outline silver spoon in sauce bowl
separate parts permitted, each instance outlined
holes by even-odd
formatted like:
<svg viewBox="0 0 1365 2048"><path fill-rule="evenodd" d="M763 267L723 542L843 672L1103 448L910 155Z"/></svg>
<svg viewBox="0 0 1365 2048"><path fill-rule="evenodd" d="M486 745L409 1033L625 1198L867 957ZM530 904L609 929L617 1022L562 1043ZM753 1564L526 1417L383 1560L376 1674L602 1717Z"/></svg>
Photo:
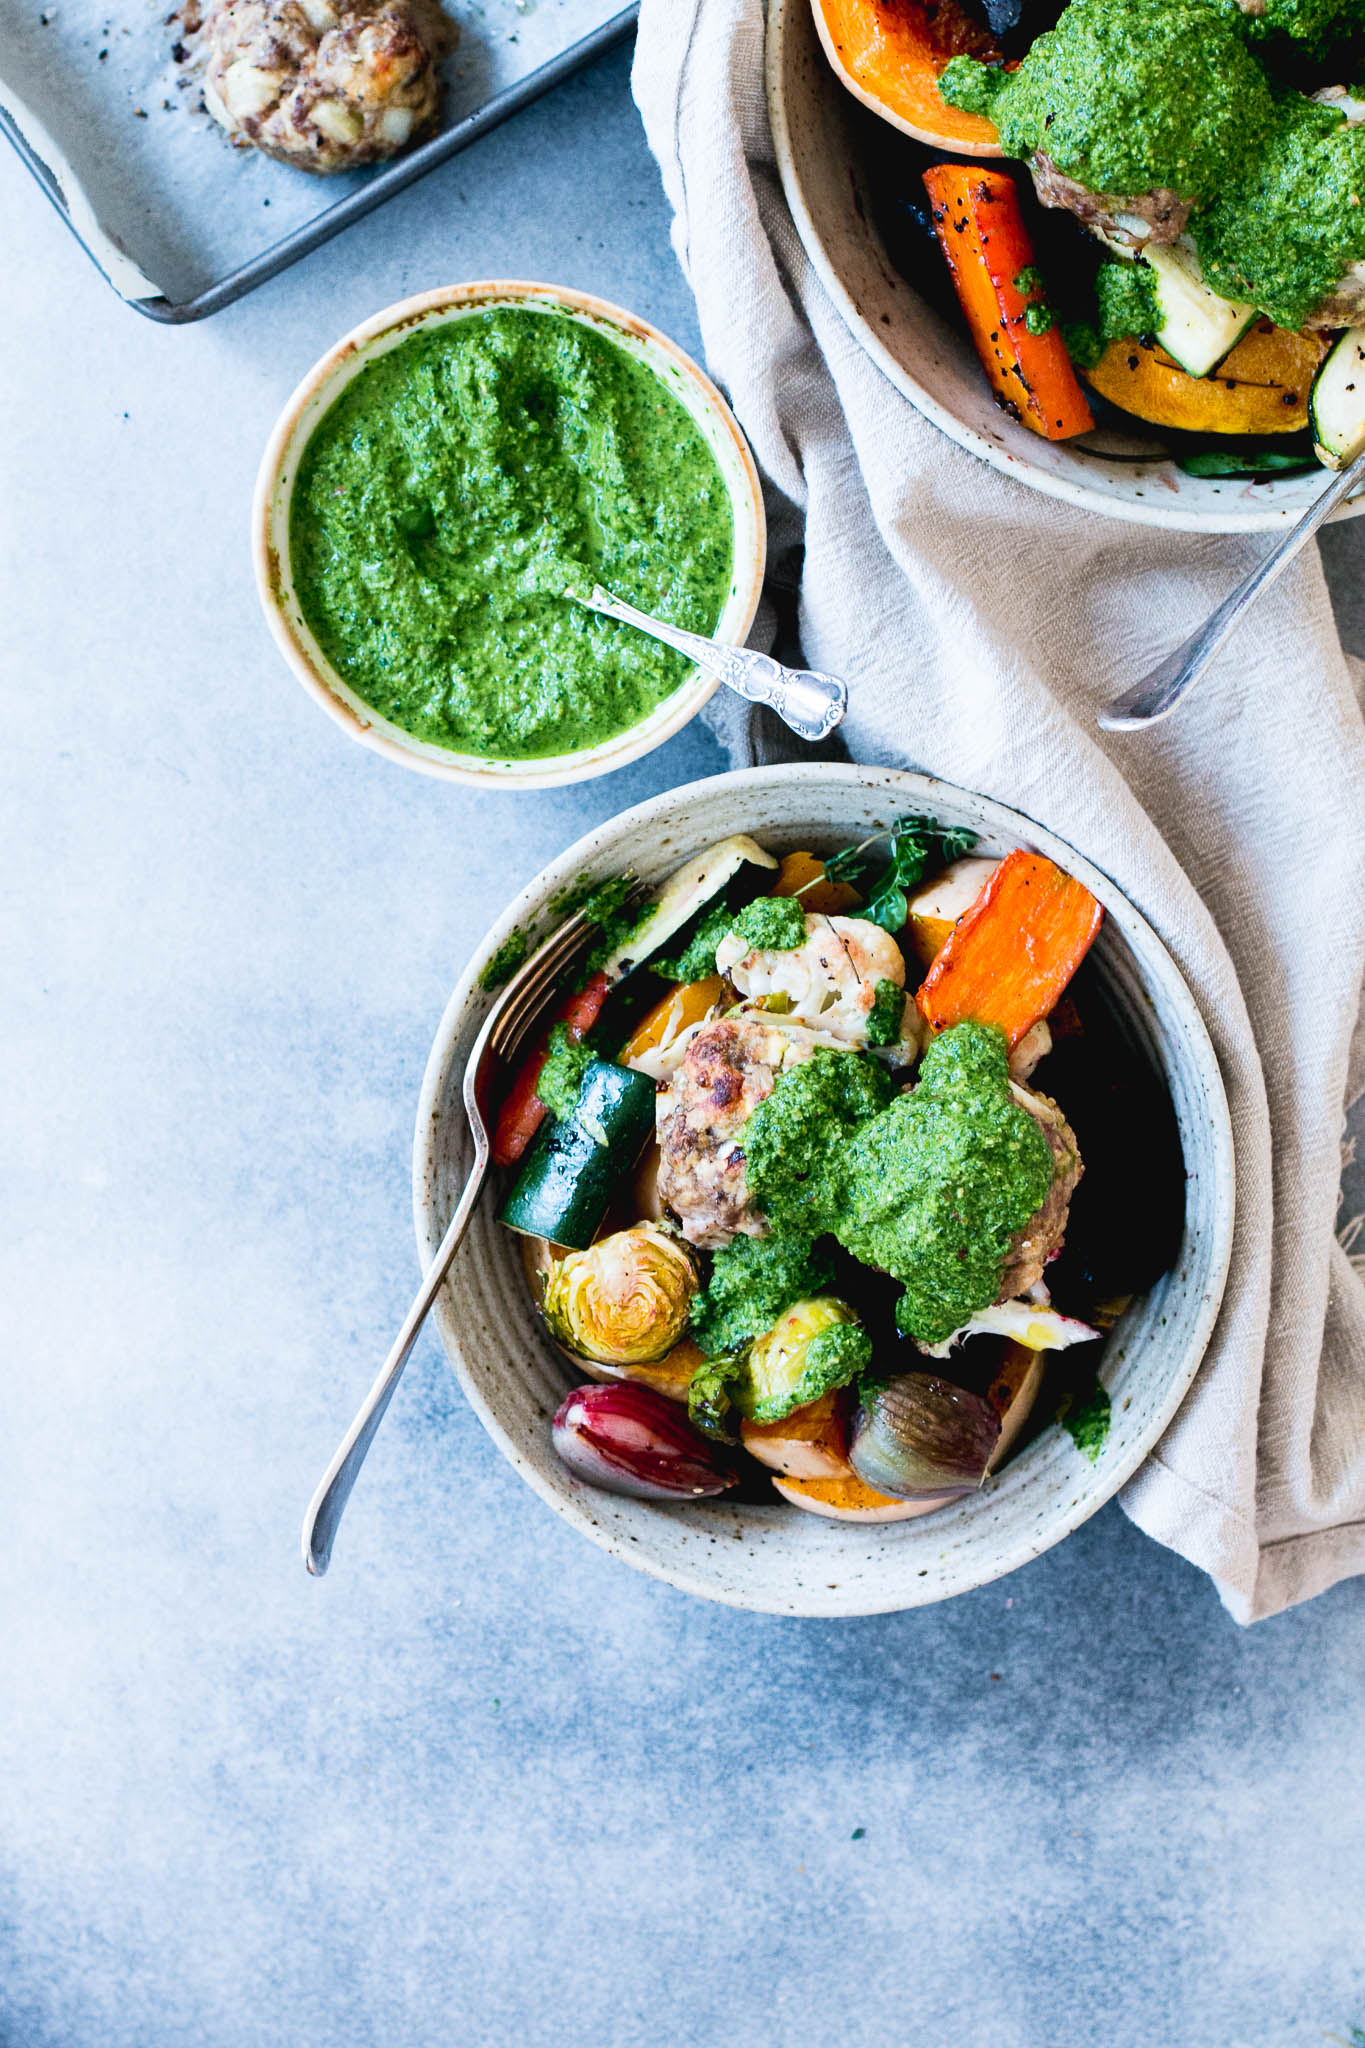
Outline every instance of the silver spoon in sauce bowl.
<svg viewBox="0 0 1365 2048"><path fill-rule="evenodd" d="M843 720L847 709L847 686L840 680L821 672L791 669L776 661L771 655L685 631L637 609L596 584L588 597L571 588L564 594L585 608L630 625L682 653L748 701L770 707L801 739L814 743L827 738Z"/></svg>

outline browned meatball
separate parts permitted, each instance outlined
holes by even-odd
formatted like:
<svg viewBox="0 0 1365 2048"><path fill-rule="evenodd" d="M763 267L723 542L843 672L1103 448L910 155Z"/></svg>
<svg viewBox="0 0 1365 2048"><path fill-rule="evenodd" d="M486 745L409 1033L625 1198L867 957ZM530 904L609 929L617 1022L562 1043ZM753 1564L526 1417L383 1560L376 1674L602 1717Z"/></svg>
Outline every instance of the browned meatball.
<svg viewBox="0 0 1365 2048"><path fill-rule="evenodd" d="M684 1236L695 1245L715 1249L740 1234L764 1236L768 1224L751 1200L747 1186L744 1154L738 1141L752 1111L771 1093L780 1069L809 1057L815 1043L809 1035L752 1015L708 1023L691 1042L679 1069L658 1097L657 1126L661 1157L657 1189L664 1208L676 1218Z"/></svg>
<svg viewBox="0 0 1365 2048"><path fill-rule="evenodd" d="M1121 195L1095 193L1061 172L1047 155L1040 152L1031 159L1030 166L1037 195L1044 206L1069 211L1089 227L1110 238L1140 249L1145 241L1166 245L1178 241L1185 231L1192 207L1171 189L1159 188L1145 193ZM1120 216L1143 223L1149 232L1144 236L1121 225Z"/></svg>
<svg viewBox="0 0 1365 2048"><path fill-rule="evenodd" d="M1047 207L1067 210L1099 236L1139 253L1146 245L1174 244L1184 238L1193 206L1167 187L1130 195L1098 194L1061 172L1044 152L1036 153L1029 165L1038 198ZM1365 319L1365 263L1351 264L1332 291L1312 310L1303 325L1310 330L1333 330ZM1365 101L1341 85L1322 88L1311 96L1341 113L1349 126L1365 123ZM1256 17L1265 13L1265 0L1238 0L1243 12Z"/></svg>
<svg viewBox="0 0 1365 2048"><path fill-rule="evenodd" d="M1358 324L1365 319L1365 263L1355 263L1349 267L1330 294L1315 307L1304 323L1307 329L1329 331L1339 327Z"/></svg>
<svg viewBox="0 0 1365 2048"><path fill-rule="evenodd" d="M997 1299L1002 1303L1027 1293L1042 1277L1048 1260L1064 1241L1071 1197L1084 1171L1075 1135L1055 1101L1016 1085L1013 1091L1017 1100L1038 1123L1053 1155L1054 1181L1043 1203L1013 1239Z"/></svg>
<svg viewBox="0 0 1365 2048"><path fill-rule="evenodd" d="M454 25L426 0L211 0L202 8L196 48L207 109L233 139L311 173L334 173L390 157L436 123L440 105L439 57L455 43Z"/></svg>

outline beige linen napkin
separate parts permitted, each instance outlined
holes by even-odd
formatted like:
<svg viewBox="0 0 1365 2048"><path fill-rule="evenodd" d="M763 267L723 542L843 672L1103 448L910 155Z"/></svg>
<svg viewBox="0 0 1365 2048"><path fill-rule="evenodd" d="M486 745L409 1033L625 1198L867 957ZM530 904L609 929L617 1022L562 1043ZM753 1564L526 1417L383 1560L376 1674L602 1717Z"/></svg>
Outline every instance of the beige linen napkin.
<svg viewBox="0 0 1365 2048"><path fill-rule="evenodd" d="M1198 1381L1157 1450L1121 1497L1135 1523L1213 1575L1227 1608L1242 1622L1275 1612L1365 1568L1365 1286L1335 1236L1344 1107L1365 1082L1365 1029L1359 1029L1365 942L1365 730L1315 554L1283 577L1182 712L1144 736L1099 736L1093 709L1192 629L1266 548L1265 539L1160 534L1068 508L998 474L942 436L887 382L854 340L811 270L783 201L764 105L762 0L643 0L633 86L674 214L674 244L696 294L708 363L733 400L768 479L774 572L792 572L803 539L799 617L806 658L852 683L847 748L857 761L920 766L1015 805L1058 830L1115 880L1162 934L1199 1000L1222 1061L1237 1146L1238 1210L1232 1268L1220 1320ZM737 762L774 757L772 729L737 705L718 708L717 727Z"/></svg>

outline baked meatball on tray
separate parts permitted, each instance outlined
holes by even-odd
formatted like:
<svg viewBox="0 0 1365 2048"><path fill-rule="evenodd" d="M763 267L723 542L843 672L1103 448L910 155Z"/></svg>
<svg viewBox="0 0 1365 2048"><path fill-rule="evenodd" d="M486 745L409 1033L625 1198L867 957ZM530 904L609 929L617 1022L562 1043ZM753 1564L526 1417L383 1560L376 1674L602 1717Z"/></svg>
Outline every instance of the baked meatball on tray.
<svg viewBox="0 0 1365 2048"><path fill-rule="evenodd" d="M617 0L444 0L183 0L111 10L103 0L17 0L0 10L0 125L91 257L124 300L149 317L173 324L199 319L235 301L450 156L629 32L637 8Z"/></svg>

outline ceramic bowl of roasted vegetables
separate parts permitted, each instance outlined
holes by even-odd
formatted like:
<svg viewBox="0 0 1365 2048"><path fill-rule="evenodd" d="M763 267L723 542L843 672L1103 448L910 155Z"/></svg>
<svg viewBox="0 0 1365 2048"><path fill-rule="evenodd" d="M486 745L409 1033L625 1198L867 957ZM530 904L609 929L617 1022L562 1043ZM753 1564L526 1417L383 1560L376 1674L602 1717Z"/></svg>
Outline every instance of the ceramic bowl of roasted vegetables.
<svg viewBox="0 0 1365 2048"><path fill-rule="evenodd" d="M783 183L805 246L852 329L899 388L965 447L1051 494L1142 523L1219 530L1272 527L1299 514L1334 470L1365 449L1365 111L1351 82L1365 75L1365 12L1352 0L776 0L769 11L769 103Z"/></svg>
<svg viewBox="0 0 1365 2048"><path fill-rule="evenodd" d="M1037 823L923 775L824 764L742 771L659 796L589 835L537 880L494 928L451 1001L429 1062L416 1135L415 1202L424 1255L439 1242L471 1153L459 1090L471 1041L498 987L533 947L575 912L585 919L584 945L490 1088L493 1180L435 1313L452 1360L474 1408L522 1475L558 1512L627 1561L698 1594L770 1612L853 1613L905 1607L967 1589L1020 1565L1072 1530L1137 1469L1189 1387L1217 1312L1228 1256L1233 1206L1231 1135L1216 1061L1190 993L1153 930L1107 879Z"/></svg>

